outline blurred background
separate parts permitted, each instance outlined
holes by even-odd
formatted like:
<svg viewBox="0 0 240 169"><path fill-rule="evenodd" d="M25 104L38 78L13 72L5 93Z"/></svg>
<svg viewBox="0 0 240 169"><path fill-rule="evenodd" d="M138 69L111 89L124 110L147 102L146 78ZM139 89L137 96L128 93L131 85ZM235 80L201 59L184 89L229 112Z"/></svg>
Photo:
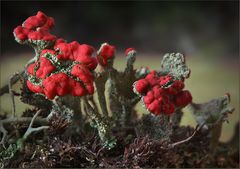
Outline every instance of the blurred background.
<svg viewBox="0 0 240 169"><path fill-rule="evenodd" d="M28 17L36 14L39 10L55 19L55 27L52 33L69 41L77 40L80 43L86 43L91 45L97 50L104 41L116 46L118 54L115 63L116 67L120 69L124 67L125 63L123 55L124 50L128 47L134 47L138 52L138 58L136 64L136 68L143 65L148 66L152 69L159 69L161 59L164 53L171 52L179 52L186 55L187 63L192 71L191 77L186 82L186 86L192 93L194 102L201 103L223 95L228 91L231 95L232 101L231 106L236 108L235 112L230 116L230 124L224 124L221 140L226 141L230 139L235 125L239 119L239 20L239 1L185 2L143 2L109 2L91 1L92 2L75 1L1 1L1 37L0 76L0 85L3 86L7 81L11 74L22 69L26 62L34 55L33 50L29 47L16 43L13 36L13 29L24 21ZM11 110L10 99L8 95L4 95L0 100L0 112L8 112ZM187 124L196 125L190 113L186 110L182 124ZM25 106L17 99L18 113L22 112ZM139 111L145 113L141 106L138 106ZM17 84L14 88L20 88Z"/></svg>

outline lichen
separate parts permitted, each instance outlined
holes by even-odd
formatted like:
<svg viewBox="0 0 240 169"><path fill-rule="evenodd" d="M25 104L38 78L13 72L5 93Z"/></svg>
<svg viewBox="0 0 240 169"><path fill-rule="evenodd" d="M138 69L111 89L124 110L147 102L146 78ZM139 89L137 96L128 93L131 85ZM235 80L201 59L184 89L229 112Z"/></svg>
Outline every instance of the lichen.
<svg viewBox="0 0 240 169"><path fill-rule="evenodd" d="M8 85L0 89L0 94L9 93L12 101L12 116L0 116L1 145L0 150L0 167L30 167L88 167L92 168L103 167L107 168L174 167L204 167L207 163L218 164L219 153L223 152L219 139L223 122L227 121L228 115L235 110L229 106L230 100L229 94L202 104L194 103L191 91L187 90L184 82L190 75L190 70L187 66L183 55L179 53L172 53L164 55L158 70L151 70L146 67L135 68L134 64L137 57L137 50L131 47L126 49L125 53L126 65L123 71L114 67L114 60L117 56L116 47L107 43L103 43L95 54L93 46L85 44L80 44L76 41L68 43L63 39L51 34L51 30L54 25L54 19L38 11L37 15L28 18L20 25L14 29L15 40L19 43L29 45L34 48L35 54L32 59L28 61L21 72L13 75ZM185 126L179 126L184 113L183 107L189 107L197 123L196 128ZM15 114L16 106L13 98L19 96L22 102L33 106L32 110L26 110L18 118ZM148 112L141 117L135 107L140 102ZM11 86L21 79L21 93L15 92ZM235 161L231 164L233 157L229 157L228 165L235 166ZM237 151L233 151L231 156L235 155ZM236 142L236 138L232 142Z"/></svg>

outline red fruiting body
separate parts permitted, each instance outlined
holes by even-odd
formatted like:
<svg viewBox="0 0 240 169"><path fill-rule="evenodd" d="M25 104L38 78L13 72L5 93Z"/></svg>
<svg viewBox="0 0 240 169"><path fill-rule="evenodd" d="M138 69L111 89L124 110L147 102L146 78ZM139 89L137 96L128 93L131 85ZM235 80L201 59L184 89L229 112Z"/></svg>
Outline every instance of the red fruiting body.
<svg viewBox="0 0 240 169"><path fill-rule="evenodd" d="M165 90L159 86L157 85L153 87L152 90L154 93L154 97L157 99L161 97L161 96L165 94Z"/></svg>
<svg viewBox="0 0 240 169"><path fill-rule="evenodd" d="M34 75L34 68L36 65L36 63L33 63L29 65L27 69L28 74Z"/></svg>
<svg viewBox="0 0 240 169"><path fill-rule="evenodd" d="M53 99L56 95L60 96L64 96L65 95L70 94L74 96L82 96L86 94L93 94L93 89L94 91L93 84L89 82L88 86L85 87L82 83L75 80L71 78L67 75L64 73L59 73L48 77L45 79L43 81L44 94L50 99Z"/></svg>
<svg viewBox="0 0 240 169"><path fill-rule="evenodd" d="M160 86L164 86L171 82L172 78L172 76L168 75L164 76L161 76L158 81Z"/></svg>
<svg viewBox="0 0 240 169"><path fill-rule="evenodd" d="M32 16L26 19L22 25L15 28L14 33L16 40L22 42L28 40L31 44L32 40L38 40L53 41L53 45L48 47L48 49L38 48L42 45L45 48L44 43L34 43L37 45L37 49L41 50L40 56L38 57L36 62L31 64L27 67L27 71L28 75L27 85L30 90L35 93L41 93L45 95L48 99L52 99L56 96L63 96L69 94L76 96L82 96L86 94L94 94L93 78L92 71L96 68L98 63L96 58L92 57L93 51L94 53L94 48L88 45L84 44L80 45L78 42L74 41L70 43L66 43L64 39L59 38L59 39L49 33L49 31L54 25L54 18L48 17L42 12L38 12L36 16ZM108 49L104 48L103 53L107 55L111 54L111 46L110 45Z"/></svg>
<svg viewBox="0 0 240 169"><path fill-rule="evenodd" d="M40 60L40 66L38 70L36 72L36 76L39 78L47 78L45 77L56 69L48 59L46 58L41 57Z"/></svg>
<svg viewBox="0 0 240 169"><path fill-rule="evenodd" d="M36 86L32 84L28 79L27 81L27 85L30 90L35 93L43 93L43 89L42 86L37 86L36 84Z"/></svg>
<svg viewBox="0 0 240 169"><path fill-rule="evenodd" d="M149 82L145 79L142 79L138 80L135 84L135 88L138 93L142 95L143 95L147 92L149 84Z"/></svg>
<svg viewBox="0 0 240 169"><path fill-rule="evenodd" d="M151 71L146 77L145 79L149 82L151 86L153 86L157 84L158 82L157 72L155 71Z"/></svg>
<svg viewBox="0 0 240 169"><path fill-rule="evenodd" d="M81 64L77 64L75 65L74 65L71 71L71 74L79 78L82 82L86 83L93 82L93 77L90 71L88 70L90 69L85 68L87 67Z"/></svg>
<svg viewBox="0 0 240 169"><path fill-rule="evenodd" d="M58 39L55 44L54 49L59 49L61 53L57 56L58 59L63 60L69 60L76 61L80 62L85 65L91 70L93 70L96 68L97 64L96 58L92 57L93 51L94 53L94 48L88 45L84 44L80 45L78 42L74 41L70 43L66 43L63 39Z"/></svg>
<svg viewBox="0 0 240 169"><path fill-rule="evenodd" d="M43 81L44 94L50 99L53 99L56 95L60 96L64 96L65 94L69 93L70 88L71 89L68 85L69 78L66 74L62 73L58 73L48 77L45 79Z"/></svg>
<svg viewBox="0 0 240 169"><path fill-rule="evenodd" d="M55 36L49 33L49 31L54 25L54 19L50 17L48 17L43 13L39 11L36 16L32 16L26 19L22 25L23 26L17 26L14 30L14 34L16 38L20 41L31 40L38 40L53 41L57 38Z"/></svg>
<svg viewBox="0 0 240 169"><path fill-rule="evenodd" d="M93 83L93 76L89 69L87 69L84 65L78 64L76 65L74 65L71 71L71 74L75 76L76 77L77 77L84 83L89 94L93 94L94 90Z"/></svg>
<svg viewBox="0 0 240 169"><path fill-rule="evenodd" d="M136 51L134 48L127 48L125 51L125 56L128 56L129 52Z"/></svg>
<svg viewBox="0 0 240 169"><path fill-rule="evenodd" d="M192 103L192 97L189 91L187 90L185 90L180 92L176 95L175 100L175 105L178 107L184 107L190 103L191 101Z"/></svg>
<svg viewBox="0 0 240 169"><path fill-rule="evenodd" d="M80 45L79 44L78 50L76 50L74 54L76 57L76 61L80 62L85 65L91 70L94 70L95 69L97 65L97 61L95 57L92 57L93 51L94 53L94 48L88 45L84 44Z"/></svg>
<svg viewBox="0 0 240 169"><path fill-rule="evenodd" d="M54 23L53 18L48 17L43 13L39 11L36 16L32 16L26 19L24 23L23 24L24 27L30 29L35 29L37 27L44 27L44 26L48 28L48 29L52 27L53 25L54 27ZM52 20L51 25L46 25L48 19Z"/></svg>
<svg viewBox="0 0 240 169"><path fill-rule="evenodd" d="M165 103L162 107L162 111L163 111L165 115L172 115L170 114L174 113L175 109L175 107L173 103L169 102Z"/></svg>
<svg viewBox="0 0 240 169"><path fill-rule="evenodd" d="M115 53L115 47L110 45L106 43L102 45L100 49L100 50L97 55L97 59L99 64L104 67L107 66L108 61L112 59L114 57Z"/></svg>
<svg viewBox="0 0 240 169"><path fill-rule="evenodd" d="M20 39L18 40L23 41L27 39L28 38L28 34L30 30L21 26L17 26L14 30L14 33L17 39Z"/></svg>
<svg viewBox="0 0 240 169"><path fill-rule="evenodd" d="M69 88L73 88L72 89L70 92L71 95L76 96L82 96L86 94L87 94L86 90L82 84L70 78L69 79Z"/></svg>
<svg viewBox="0 0 240 169"><path fill-rule="evenodd" d="M149 105L152 101L153 103L154 97L154 92L150 90L150 91L147 92L147 94L143 99L143 100L145 104L145 105Z"/></svg>
<svg viewBox="0 0 240 169"><path fill-rule="evenodd" d="M36 77L42 79L44 78L56 69L51 62L47 58L43 57L44 54L48 52L52 53L55 51L47 50L43 50L40 56L40 59L36 62L32 64L29 65L27 69L28 73L32 75L36 75ZM34 72L34 69L36 69L36 72Z"/></svg>
<svg viewBox="0 0 240 169"><path fill-rule="evenodd" d="M159 115L161 111L161 102L159 100L155 100L150 104L148 106L148 110L154 114L157 115Z"/></svg>
<svg viewBox="0 0 240 169"><path fill-rule="evenodd" d="M155 115L159 115L159 114L163 113L166 115L171 115L175 110L175 108L180 107L184 107L192 101L192 99L191 95L189 91L181 91L184 87L184 85L183 81L179 80L174 80L174 79L171 75L167 75L158 77L157 73L156 71L152 71L143 79L141 79L134 83L134 87L135 91L143 97L143 101L146 107L149 111Z"/></svg>
<svg viewBox="0 0 240 169"><path fill-rule="evenodd" d="M54 41L56 37L53 35L52 35L47 31L39 29L38 31L30 31L28 34L28 39L35 40L41 40L50 41Z"/></svg>
<svg viewBox="0 0 240 169"><path fill-rule="evenodd" d="M179 80L175 80L172 84L170 88L167 88L169 94L175 95L181 91L184 87L184 85L183 81Z"/></svg>
<svg viewBox="0 0 240 169"><path fill-rule="evenodd" d="M88 67L83 64L77 64L73 66L71 72L70 72L72 76L77 78L81 81L79 82L77 81L66 74L61 72L57 73L54 73L55 69L56 69L48 59L41 56L39 61L35 63L29 65L27 69L28 73L32 75L37 77L38 79L42 80L42 85L40 86L36 86L29 81L27 81L27 85L29 89L33 92L38 93L42 93L47 96L48 99L52 99L56 96L63 96L69 94L73 95L74 96L82 96L86 94L93 94L94 92L93 80L93 76L91 72L88 68ZM34 72L34 67L36 70L36 72ZM38 69L35 68L38 67ZM53 73L52 75L50 74Z"/></svg>

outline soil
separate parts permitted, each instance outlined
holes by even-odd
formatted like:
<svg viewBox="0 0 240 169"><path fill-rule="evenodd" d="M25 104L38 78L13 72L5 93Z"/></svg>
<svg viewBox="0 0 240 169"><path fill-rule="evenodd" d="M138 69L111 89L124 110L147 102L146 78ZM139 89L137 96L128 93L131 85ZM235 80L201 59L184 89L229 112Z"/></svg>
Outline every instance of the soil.
<svg viewBox="0 0 240 169"><path fill-rule="evenodd" d="M184 168L188 167L195 168L207 168L211 167L232 168L239 168L239 148L237 148L234 143L238 137L239 130L237 130L239 126L236 127L236 136L229 142L224 144L220 142L215 152L211 152L209 148L209 141L208 132L198 132L190 141L172 148L166 148L168 143L163 141L150 138L147 136L137 138L134 127L128 127L120 129L116 128L113 128L113 132L118 141L116 146L110 150L103 148L97 135L97 131L91 128L89 124L86 124L83 130L76 132L71 126L60 130L56 125L44 132L42 131L31 136L25 143L23 149L15 154L13 158L3 160L2 165L7 168L77 168L143 168L154 168L158 167L171 168ZM193 133L194 128L187 126L174 127L170 142L176 142L188 137ZM27 124L22 124L14 127L18 127L20 134L24 134L24 132L28 126ZM31 116L36 112L36 108L23 113L23 117L25 115ZM15 128L10 126L9 133L14 132ZM44 112L40 115L45 116Z"/></svg>

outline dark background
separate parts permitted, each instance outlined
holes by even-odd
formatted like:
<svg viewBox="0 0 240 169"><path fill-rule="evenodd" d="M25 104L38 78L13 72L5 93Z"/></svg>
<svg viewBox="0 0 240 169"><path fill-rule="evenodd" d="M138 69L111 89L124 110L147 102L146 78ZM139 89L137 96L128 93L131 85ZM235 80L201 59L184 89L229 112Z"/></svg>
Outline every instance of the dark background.
<svg viewBox="0 0 240 169"><path fill-rule="evenodd" d="M155 53L180 52L190 54L195 54L204 53L207 57L236 58L238 57L239 38L238 34L239 28L239 13L238 9L239 5L238 1L213 1L209 2L205 1L201 2L192 1L188 2L169 2L165 1L161 2L149 2L145 1L133 2L108 2L92 1L90 2L74 1L1 1L1 54L3 58L8 52L31 51L31 48L24 46L20 46L15 41L12 33L14 28L19 25L28 17L36 14L39 10L44 12L46 15L51 16L55 19L55 27L52 33L69 41L76 40L80 43L86 43L98 48L102 42L108 42L116 46L118 51L121 52L128 47L135 47L140 53Z"/></svg>

